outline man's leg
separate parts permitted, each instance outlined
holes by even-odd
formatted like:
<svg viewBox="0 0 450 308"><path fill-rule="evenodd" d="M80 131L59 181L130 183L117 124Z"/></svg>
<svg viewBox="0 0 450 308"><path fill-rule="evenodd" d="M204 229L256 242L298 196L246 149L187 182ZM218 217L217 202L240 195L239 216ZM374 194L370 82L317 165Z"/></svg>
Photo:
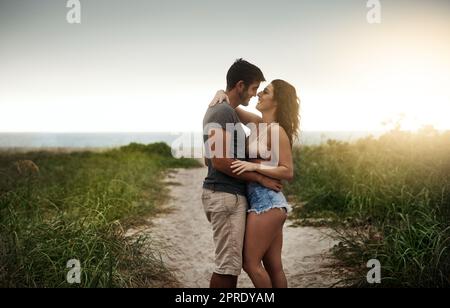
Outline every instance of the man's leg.
<svg viewBox="0 0 450 308"><path fill-rule="evenodd" d="M245 226L247 202L245 197L227 193L206 191L203 196L203 201L206 215L212 226L215 249L215 269L210 281L210 288L235 288L237 285L237 278L241 271L242 267L242 255Z"/></svg>

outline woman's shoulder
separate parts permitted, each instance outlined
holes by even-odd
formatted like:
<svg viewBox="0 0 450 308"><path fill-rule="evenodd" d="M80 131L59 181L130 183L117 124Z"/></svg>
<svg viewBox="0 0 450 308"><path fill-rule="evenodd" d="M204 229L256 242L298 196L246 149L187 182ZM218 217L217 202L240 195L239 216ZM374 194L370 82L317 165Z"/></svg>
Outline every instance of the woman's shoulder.
<svg viewBox="0 0 450 308"><path fill-rule="evenodd" d="M272 133L270 132L274 131L277 132L281 135L279 136L283 135L287 137L287 134L285 129L278 123L270 123L268 127L268 132Z"/></svg>
<svg viewBox="0 0 450 308"><path fill-rule="evenodd" d="M278 123L271 123L271 124L268 129L268 135L271 136L274 134L272 132L277 135L279 140L281 143L282 144L290 144L289 137L285 129Z"/></svg>

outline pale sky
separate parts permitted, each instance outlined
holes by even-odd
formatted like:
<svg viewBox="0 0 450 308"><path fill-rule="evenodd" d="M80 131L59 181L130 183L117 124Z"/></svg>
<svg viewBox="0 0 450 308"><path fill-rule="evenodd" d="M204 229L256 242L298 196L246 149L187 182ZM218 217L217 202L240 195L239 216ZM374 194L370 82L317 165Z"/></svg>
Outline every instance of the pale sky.
<svg viewBox="0 0 450 308"><path fill-rule="evenodd" d="M317 130L377 130L383 128L381 122L405 114L404 127L414 129L428 123L439 129L450 129L450 1L381 0L381 24L368 24L366 17L368 10L365 0L264 1L140 0L81 0L81 24L69 24L66 20L66 0L0 0L0 132L167 132L200 131L205 108L217 89L224 89L226 72L235 59L242 57L260 67L268 80L283 78L297 88L301 101L301 129L306 131Z"/></svg>

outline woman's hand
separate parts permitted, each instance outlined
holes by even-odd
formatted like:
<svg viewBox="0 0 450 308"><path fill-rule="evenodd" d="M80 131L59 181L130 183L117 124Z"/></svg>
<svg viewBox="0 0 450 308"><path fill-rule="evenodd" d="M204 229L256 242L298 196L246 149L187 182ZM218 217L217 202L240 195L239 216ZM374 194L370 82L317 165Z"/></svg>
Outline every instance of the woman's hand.
<svg viewBox="0 0 450 308"><path fill-rule="evenodd" d="M226 101L229 105L230 103L229 99L228 97L225 92L226 91L220 90L218 90L215 96L209 105L209 107L211 107L216 106L214 105L224 102L222 101Z"/></svg>
<svg viewBox="0 0 450 308"><path fill-rule="evenodd" d="M245 161L235 160L237 161L232 162L231 166L232 172L237 174L238 175L243 174L241 173L246 172L257 171L259 168L259 164Z"/></svg>

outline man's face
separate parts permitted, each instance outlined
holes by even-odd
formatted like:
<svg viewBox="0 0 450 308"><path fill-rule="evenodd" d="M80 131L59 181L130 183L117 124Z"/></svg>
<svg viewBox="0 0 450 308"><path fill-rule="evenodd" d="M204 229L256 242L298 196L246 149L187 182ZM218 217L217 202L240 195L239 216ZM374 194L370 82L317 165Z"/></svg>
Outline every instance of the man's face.
<svg viewBox="0 0 450 308"><path fill-rule="evenodd" d="M247 87L243 86L242 89L239 94L241 105L246 106L248 106L251 98L256 96L258 88L259 88L260 84L260 82L254 82Z"/></svg>

